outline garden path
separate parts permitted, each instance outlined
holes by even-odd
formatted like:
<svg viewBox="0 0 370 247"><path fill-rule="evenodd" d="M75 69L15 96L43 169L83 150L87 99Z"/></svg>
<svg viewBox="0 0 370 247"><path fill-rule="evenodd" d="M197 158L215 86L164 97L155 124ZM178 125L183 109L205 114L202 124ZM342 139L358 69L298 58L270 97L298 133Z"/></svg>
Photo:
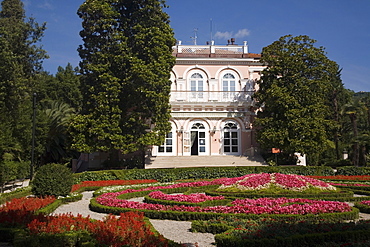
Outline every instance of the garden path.
<svg viewBox="0 0 370 247"><path fill-rule="evenodd" d="M211 247L216 245L212 244L215 242L214 235L209 233L194 233L190 231L191 227L191 222L187 221L158 220L151 219L150 221L156 230L166 238L185 245L189 247L197 246L202 247ZM90 199L93 197L93 192L89 191L83 192L83 196L82 200L62 205L55 210L54 213L55 214L71 213L75 215L80 214L84 217L91 216L89 217L93 219L102 220L108 214L92 212L89 208ZM132 200L142 200L142 198L135 198Z"/></svg>

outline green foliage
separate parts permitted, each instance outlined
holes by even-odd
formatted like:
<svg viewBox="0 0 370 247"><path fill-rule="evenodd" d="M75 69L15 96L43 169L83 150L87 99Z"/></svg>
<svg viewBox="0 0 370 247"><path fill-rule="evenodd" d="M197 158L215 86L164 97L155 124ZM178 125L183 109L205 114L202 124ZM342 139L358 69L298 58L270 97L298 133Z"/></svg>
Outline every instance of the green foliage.
<svg viewBox="0 0 370 247"><path fill-rule="evenodd" d="M40 196L51 195L60 196L64 196L68 195L71 191L72 186L74 183L74 181L71 170L66 167L62 165L58 164L48 164L39 168L32 182L32 191L35 195Z"/></svg>
<svg viewBox="0 0 370 247"><path fill-rule="evenodd" d="M334 171L332 168L323 166L278 166L274 167L266 166L248 166L244 167L201 167L187 168L165 169L141 169L119 170L104 171L114 174L117 179L125 180L140 179L154 179L163 182L168 182L177 180L196 179L209 179L225 177L238 177L246 174L266 172L267 173L273 173L275 172L287 174L310 175L321 175L325 176L334 175ZM91 173L100 173L98 172L85 172L86 176Z"/></svg>
<svg viewBox="0 0 370 247"><path fill-rule="evenodd" d="M110 180L116 180L118 179L116 175L114 174L114 170L110 171L97 171L83 172L78 174L74 174L75 180L76 180L75 182L76 184L81 182L84 181L91 181Z"/></svg>
<svg viewBox="0 0 370 247"><path fill-rule="evenodd" d="M6 193L0 194L0 204L4 204L7 201L9 201L15 198L19 198L24 197L30 195L31 195L31 187L29 186L27 187L19 188L14 191Z"/></svg>
<svg viewBox="0 0 370 247"><path fill-rule="evenodd" d="M63 162L68 160L72 156L67 150L67 140L68 136L67 131L67 127L75 114L75 109L70 107L68 104L56 101L43 101L41 105L42 105L42 111L39 113L43 115L46 122L45 131L45 138L43 144L43 150L42 154L40 158L40 164L43 165L47 163L58 162Z"/></svg>
<svg viewBox="0 0 370 247"><path fill-rule="evenodd" d="M350 166L346 166L344 167L339 167L337 170L336 175L346 175L350 176L365 175L370 175L370 167L358 167Z"/></svg>
<svg viewBox="0 0 370 247"><path fill-rule="evenodd" d="M18 179L23 179L29 176L29 170L30 172L29 163L27 162L19 162L7 160L0 162L0 184Z"/></svg>
<svg viewBox="0 0 370 247"><path fill-rule="evenodd" d="M91 247L98 246L97 241L86 231L73 232L73 231L69 232L54 234L49 233L47 234L39 234L30 236L26 231L22 232L18 232L14 237L13 243L15 247L29 246L32 247L48 247L52 242L52 245L57 247L74 246L78 246Z"/></svg>
<svg viewBox="0 0 370 247"><path fill-rule="evenodd" d="M169 25L169 16L163 11L164 3L158 0L138 1L87 0L78 10L78 14L82 21L83 29L80 33L84 43L78 50L81 58L81 86L83 94L83 109L81 115L76 116L70 127L73 138L72 148L76 149L82 152L122 150L123 153L128 153L138 150L143 150L148 145L161 145L165 134L170 130L169 117L170 73L176 59L172 55L172 47L175 43L172 30Z"/></svg>
<svg viewBox="0 0 370 247"><path fill-rule="evenodd" d="M329 131L333 129L335 123L330 115L329 98L333 77L340 81L337 64L326 57L322 47L318 48L314 47L315 41L306 36L300 36L294 37L287 35L270 45L263 48L261 61L268 66L262 73L261 79L258 83L259 89L254 96L263 109L259 114L255 124L258 129L257 140L264 149L278 148L288 155L297 152L310 155L311 164L316 165L320 154L333 145L333 141L329 139Z"/></svg>
<svg viewBox="0 0 370 247"><path fill-rule="evenodd" d="M37 45L43 35L45 28L45 24L40 26L33 18L26 20L24 8L23 4L21 0L3 0L1 4L0 19L0 160L5 153L13 155L13 159L18 161L29 159L31 136L32 93L36 83L35 79L35 75L40 72L43 59L47 58L46 52Z"/></svg>

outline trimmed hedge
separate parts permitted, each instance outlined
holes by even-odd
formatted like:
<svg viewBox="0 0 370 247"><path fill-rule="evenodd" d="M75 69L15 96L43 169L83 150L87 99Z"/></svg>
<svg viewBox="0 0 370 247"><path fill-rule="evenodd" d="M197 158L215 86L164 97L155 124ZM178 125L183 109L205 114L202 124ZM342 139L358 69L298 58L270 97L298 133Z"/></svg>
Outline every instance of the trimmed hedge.
<svg viewBox="0 0 370 247"><path fill-rule="evenodd" d="M354 206L360 210L360 212L365 213L370 213L370 206L360 203L360 200L359 202L355 202L354 205ZM362 199L361 201L367 200L362 198Z"/></svg>
<svg viewBox="0 0 370 247"><path fill-rule="evenodd" d="M251 247L262 247L260 246L279 247L283 246L286 247L294 247L298 246L303 247L320 246L328 242L339 243L358 242L368 240L370 240L370 230L359 230L357 231L341 231L321 233L299 235L295 235L285 238L279 238L271 239L273 238L249 239L243 239L234 237L227 235L227 232L222 234L217 234L215 237L217 247L242 247L246 246Z"/></svg>
<svg viewBox="0 0 370 247"><path fill-rule="evenodd" d="M49 214L53 212L60 206L63 204L70 203L68 202L73 202L81 200L83 196L82 194L79 194L75 195L62 198L57 199L52 203L41 209L36 212L36 214Z"/></svg>
<svg viewBox="0 0 370 247"><path fill-rule="evenodd" d="M30 185L27 187L19 188L14 191L7 193L0 194L0 204L4 204L7 201L9 201L15 198L19 198L24 197L32 194Z"/></svg>
<svg viewBox="0 0 370 247"><path fill-rule="evenodd" d="M279 166L275 167L267 166L256 166L236 167L232 167L201 167L185 168L141 169L108 170L100 171L90 171L74 175L77 182L95 180L107 180L111 179L116 180L152 179L158 180L160 182L171 182L176 180L197 179L211 179L225 177L238 177L246 174L266 172L267 173L272 173L277 172L287 174L310 175L316 175L331 176L335 174L333 169L329 167L319 166L315 167L305 166Z"/></svg>

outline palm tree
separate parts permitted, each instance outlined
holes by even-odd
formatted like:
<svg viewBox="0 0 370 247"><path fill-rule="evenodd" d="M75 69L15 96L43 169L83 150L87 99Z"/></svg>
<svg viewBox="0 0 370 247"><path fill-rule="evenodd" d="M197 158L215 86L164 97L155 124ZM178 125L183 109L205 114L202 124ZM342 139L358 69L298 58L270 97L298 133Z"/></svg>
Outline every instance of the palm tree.
<svg viewBox="0 0 370 247"><path fill-rule="evenodd" d="M51 162L57 162L68 156L66 148L66 143L67 137L66 128L68 124L71 119L75 114L75 110L67 104L65 103L54 101L48 101L43 103L43 112L47 118L48 124L48 130L45 144L44 148L44 152L41 163L43 164Z"/></svg>
<svg viewBox="0 0 370 247"><path fill-rule="evenodd" d="M360 156L359 142L357 141L358 137L358 118L361 116L365 115L366 109L366 108L363 103L359 100L356 100L351 103L345 104L343 108L343 112L344 114L349 116L351 123L353 134L353 139L352 137L353 143L352 145L353 149L353 154L352 161L354 166L359 166L359 154Z"/></svg>
<svg viewBox="0 0 370 247"><path fill-rule="evenodd" d="M363 132L358 135L356 142L358 142L361 156L360 163L362 162L362 165L366 166L367 164L367 156L369 152L370 142L370 131L365 131L367 132Z"/></svg>

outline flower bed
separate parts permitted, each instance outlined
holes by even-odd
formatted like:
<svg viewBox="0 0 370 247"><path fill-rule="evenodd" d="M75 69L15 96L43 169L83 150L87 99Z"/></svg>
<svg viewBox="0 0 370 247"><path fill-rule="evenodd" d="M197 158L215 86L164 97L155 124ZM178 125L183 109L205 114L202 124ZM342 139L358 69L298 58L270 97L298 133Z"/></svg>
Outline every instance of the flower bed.
<svg viewBox="0 0 370 247"><path fill-rule="evenodd" d="M226 181L220 186L219 191L230 191L234 192L239 191L252 191L265 190L271 188L274 186L287 191L297 191L301 192L310 189L314 189L322 191L334 191L337 189L329 184L319 180L299 175L292 174L270 173L272 174L262 173L259 174L250 174L242 177L236 178L232 178Z"/></svg>
<svg viewBox="0 0 370 247"><path fill-rule="evenodd" d="M83 218L80 214L76 217L70 214L65 214L57 216L51 216L40 219L33 220L28 226L31 236L34 242L38 240L39 236L52 235L78 233L88 232L91 238L92 239L86 238L90 243L90 245L96 241L98 246L146 246L150 247L163 246L168 246L169 241L165 239L161 235L157 236L151 231L149 225L145 223L143 213L127 212L129 213L122 214L117 218L113 216L107 216L105 220L102 221L98 220L92 221L88 218ZM80 238L76 244L79 246L84 243ZM28 243L29 239L24 240Z"/></svg>
<svg viewBox="0 0 370 247"><path fill-rule="evenodd" d="M274 198L254 199L236 199L229 205L208 206L206 207L183 205L169 205L146 203L126 200L121 198L124 194L127 200L132 193L133 197L146 195L150 193L153 195L159 195L163 200L172 196L157 191L164 190L174 190L180 188L184 188L203 187L203 186L231 184L230 181L240 181L244 182L246 178L258 178L258 175L247 175L242 177L230 179L226 178L209 181L205 181L189 183L181 183L165 186L154 186L138 189L129 189L122 191L103 194L94 199L97 204L105 207L106 212L114 208L132 210L140 210L146 212L153 211L201 213L257 215L268 214L299 215L334 213L347 213L351 212L351 208L345 203L333 201L325 201L302 199ZM256 188L260 188L256 180L251 180L254 181L247 186L254 184ZM181 196L174 196L178 198L190 198L187 196L183 195ZM326 188L320 182L314 185ZM305 183L313 183L309 178ZM262 174L267 178L269 174ZM332 186L328 185L326 187L331 189ZM281 179L281 184L285 180Z"/></svg>
<svg viewBox="0 0 370 247"><path fill-rule="evenodd" d="M370 175L338 175L334 176L306 176L308 177L316 179L331 180L351 181L370 181Z"/></svg>
<svg viewBox="0 0 370 247"><path fill-rule="evenodd" d="M208 196L202 193L196 193L188 195L181 194L173 195L169 195L164 193L160 191L154 191L149 193L149 197L156 199L165 200L170 200L180 202L200 203L200 202L216 200L225 200L224 196L219 196L211 197L213 196Z"/></svg>
<svg viewBox="0 0 370 247"><path fill-rule="evenodd" d="M54 202L56 198L52 196L46 196L48 197L40 198L35 197L25 198L27 197L17 198L13 199L0 207L0 224L3 225L12 227L13 226L23 226L27 224L35 218L42 217L42 215L35 215L35 212L44 207Z"/></svg>

